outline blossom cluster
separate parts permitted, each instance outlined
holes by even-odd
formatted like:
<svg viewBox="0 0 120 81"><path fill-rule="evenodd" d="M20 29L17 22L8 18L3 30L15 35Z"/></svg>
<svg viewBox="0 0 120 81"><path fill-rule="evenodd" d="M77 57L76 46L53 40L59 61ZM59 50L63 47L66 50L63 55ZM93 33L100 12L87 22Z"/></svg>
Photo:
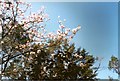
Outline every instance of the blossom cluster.
<svg viewBox="0 0 120 81"><path fill-rule="evenodd" d="M59 28L56 33L51 32L49 33L45 33L47 32L45 28L46 24L47 21L50 20L49 16L45 12L45 7L43 6L39 9L37 13L31 13L31 12L29 9L30 14L29 12L30 15L26 17L26 14L25 13L30 6L31 8L31 4L25 3L26 2L15 1L17 2L10 1L6 2L0 1L1 6L0 9L1 13L0 11L0 17L3 17L4 14L4 18L6 18L6 20L5 19L4 23L6 22L6 25L7 23L9 29L11 28L18 27L18 24L23 26L21 27L23 27L26 31L29 36L29 38L35 42L44 42L44 43L48 40L50 39L57 40L55 39L60 40L70 39L71 40L76 33L81 27L79 25L78 27L71 30L69 29L71 28L67 28L60 19L58 20L59 26ZM11 21L11 17L12 18L16 19L14 21L14 25L12 25L13 21ZM7 20L7 18L8 18L10 19ZM60 16L57 17L60 18ZM64 21L66 21L65 18Z"/></svg>
<svg viewBox="0 0 120 81"><path fill-rule="evenodd" d="M62 21L60 18L60 16L58 16L58 24L59 22L58 30L55 32L47 32L46 27L46 21L47 23L50 19L48 14L46 13L45 12L45 7L43 6L36 12L38 13L31 13L31 4L25 3L26 2L14 1L16 2L12 1L6 1L8 2L2 1L0 0L0 21L1 19L0 23L5 25L4 30L5 33L8 33L8 35L11 35L11 32L15 30L11 30L12 29L19 28L17 27L22 27L26 32L20 35L22 35L21 37L27 36L28 34L28 36L31 41L28 40L25 44L20 44L14 48L17 49L21 49L19 50L25 49L23 50L30 48L32 43L38 43L42 45L47 45L45 44L49 45L48 42L49 40L53 40L66 41L64 40L68 39L68 43L72 38L73 40L74 35L81 29L81 26L79 25L75 28L71 29L66 27L64 24L64 22L67 20L65 19ZM34 51L29 53L30 55L35 54L37 53L35 52ZM76 56L78 55L74 56L77 57L82 58L82 56ZM30 13L26 13L27 9L29 12ZM39 50L36 52L38 53L41 51ZM28 59L30 60L33 58L31 57ZM51 55L53 56L52 53ZM9 31L10 30L10 33Z"/></svg>

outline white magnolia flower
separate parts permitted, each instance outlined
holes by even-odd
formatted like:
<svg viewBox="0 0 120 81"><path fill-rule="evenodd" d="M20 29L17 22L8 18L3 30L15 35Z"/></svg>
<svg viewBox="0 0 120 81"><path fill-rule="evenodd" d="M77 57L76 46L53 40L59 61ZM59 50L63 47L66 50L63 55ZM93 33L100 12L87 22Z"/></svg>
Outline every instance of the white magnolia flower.
<svg viewBox="0 0 120 81"><path fill-rule="evenodd" d="M13 69L14 72L17 72L17 69Z"/></svg>
<svg viewBox="0 0 120 81"><path fill-rule="evenodd" d="M5 43L3 42L5 41L1 41L1 44Z"/></svg>
<svg viewBox="0 0 120 81"><path fill-rule="evenodd" d="M30 52L30 54L35 54L35 52Z"/></svg>
<svg viewBox="0 0 120 81"><path fill-rule="evenodd" d="M80 66L84 66L84 64L82 63L80 63Z"/></svg>
<svg viewBox="0 0 120 81"><path fill-rule="evenodd" d="M58 40L62 39L62 36L60 35L59 34L57 38Z"/></svg>
<svg viewBox="0 0 120 81"><path fill-rule="evenodd" d="M76 53L74 56L75 56L76 58L80 56Z"/></svg>
<svg viewBox="0 0 120 81"><path fill-rule="evenodd" d="M63 33L63 34L60 35L64 37L67 35Z"/></svg>
<svg viewBox="0 0 120 81"><path fill-rule="evenodd" d="M46 73L46 67L43 67L43 69Z"/></svg>
<svg viewBox="0 0 120 81"><path fill-rule="evenodd" d="M54 52L52 55L51 53L51 55L54 60L54 54L55 56Z"/></svg>
<svg viewBox="0 0 120 81"><path fill-rule="evenodd" d="M80 24L79 26L78 24L77 30L80 30L81 28Z"/></svg>
<svg viewBox="0 0 120 81"><path fill-rule="evenodd" d="M54 54L54 53L50 55L52 56L56 55Z"/></svg>
<svg viewBox="0 0 120 81"><path fill-rule="evenodd" d="M82 57L84 56L79 56L80 59L84 58Z"/></svg>
<svg viewBox="0 0 120 81"><path fill-rule="evenodd" d="M65 31L65 35L68 35L68 31Z"/></svg>
<svg viewBox="0 0 120 81"><path fill-rule="evenodd" d="M30 53L27 52L26 54L28 55Z"/></svg>
<svg viewBox="0 0 120 81"><path fill-rule="evenodd" d="M52 76L55 77L57 76L57 72L55 75Z"/></svg>
<svg viewBox="0 0 120 81"><path fill-rule="evenodd" d="M14 47L17 49L18 49L18 46Z"/></svg>
<svg viewBox="0 0 120 81"><path fill-rule="evenodd" d="M41 51L42 50L37 50L37 53L40 53Z"/></svg>
<svg viewBox="0 0 120 81"><path fill-rule="evenodd" d="M76 28L74 29L72 29L72 33L75 34L76 34L77 30Z"/></svg>
<svg viewBox="0 0 120 81"><path fill-rule="evenodd" d="M60 16L57 17L60 18Z"/></svg>
<svg viewBox="0 0 120 81"><path fill-rule="evenodd" d="M64 59L66 56L63 56Z"/></svg>
<svg viewBox="0 0 120 81"><path fill-rule="evenodd" d="M59 30L57 30L57 34L60 35L61 33L61 31Z"/></svg>
<svg viewBox="0 0 120 81"><path fill-rule="evenodd" d="M58 23L62 23L61 19L60 21L59 19Z"/></svg>

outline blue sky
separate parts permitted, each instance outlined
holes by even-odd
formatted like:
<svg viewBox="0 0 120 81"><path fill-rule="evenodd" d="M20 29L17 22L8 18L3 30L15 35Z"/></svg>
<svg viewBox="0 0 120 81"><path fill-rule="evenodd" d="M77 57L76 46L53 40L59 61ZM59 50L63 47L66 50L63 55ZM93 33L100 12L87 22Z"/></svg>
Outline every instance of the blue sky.
<svg viewBox="0 0 120 81"><path fill-rule="evenodd" d="M73 42L75 43L76 47L80 47L84 48L91 54L95 56L103 57L104 58L102 61L101 69L98 74L98 77L102 79L105 79L109 77L107 76L110 76L114 78L118 78L117 74L112 71L110 71L107 69L108 63L108 61L112 55L117 56L118 56L118 3L116 2L60 2L48 2L50 3L44 2L46 3L38 2L32 2L32 11L35 12L42 6L45 6L46 10L46 13L48 13L51 20L47 23L47 29L51 31L54 31L58 29L58 24L57 22L58 18L57 18L59 15L62 20L65 19L67 20L65 24L68 27L73 28L77 26L77 25L81 25L82 28L81 29L76 35L72 41Z"/></svg>
<svg viewBox="0 0 120 81"><path fill-rule="evenodd" d="M23 0L21 1L34 2L119 2L119 0Z"/></svg>

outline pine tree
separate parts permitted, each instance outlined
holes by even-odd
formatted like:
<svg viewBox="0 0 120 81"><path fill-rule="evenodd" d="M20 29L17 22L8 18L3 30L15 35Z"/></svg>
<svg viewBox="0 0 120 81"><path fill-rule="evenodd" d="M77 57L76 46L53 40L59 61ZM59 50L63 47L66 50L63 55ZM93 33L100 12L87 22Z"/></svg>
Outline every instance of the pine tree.
<svg viewBox="0 0 120 81"><path fill-rule="evenodd" d="M108 69L111 70L115 71L118 75L119 77L119 81L120 79L120 61L117 57L113 56L112 55L108 65Z"/></svg>

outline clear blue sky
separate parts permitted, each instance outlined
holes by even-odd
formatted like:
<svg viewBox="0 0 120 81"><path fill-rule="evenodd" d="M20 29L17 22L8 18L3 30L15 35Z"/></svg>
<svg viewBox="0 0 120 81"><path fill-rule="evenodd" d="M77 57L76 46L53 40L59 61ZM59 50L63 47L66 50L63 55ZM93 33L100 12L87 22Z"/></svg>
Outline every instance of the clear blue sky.
<svg viewBox="0 0 120 81"><path fill-rule="evenodd" d="M40 6L44 5L46 9L47 14L48 13L51 20L47 23L48 30L53 31L54 31L58 28L57 17L61 15L61 19L65 19L67 20L65 25L71 28L73 28L77 26L77 25L81 25L82 29L77 33L72 42L76 43L76 47L80 47L84 48L91 54L95 56L103 57L104 58L102 62L102 68L100 72L99 70L98 76L99 78L104 79L108 78L108 76L110 76L114 78L118 78L117 74L112 71L110 71L107 69L108 63L108 61L112 55L117 56L118 56L118 3L116 2L103 2L105 3L99 2L85 2L87 3L81 2L72 3L74 2L69 3L67 2L62 3L58 2L45 3L39 2L32 2L32 11L35 12L40 8Z"/></svg>

